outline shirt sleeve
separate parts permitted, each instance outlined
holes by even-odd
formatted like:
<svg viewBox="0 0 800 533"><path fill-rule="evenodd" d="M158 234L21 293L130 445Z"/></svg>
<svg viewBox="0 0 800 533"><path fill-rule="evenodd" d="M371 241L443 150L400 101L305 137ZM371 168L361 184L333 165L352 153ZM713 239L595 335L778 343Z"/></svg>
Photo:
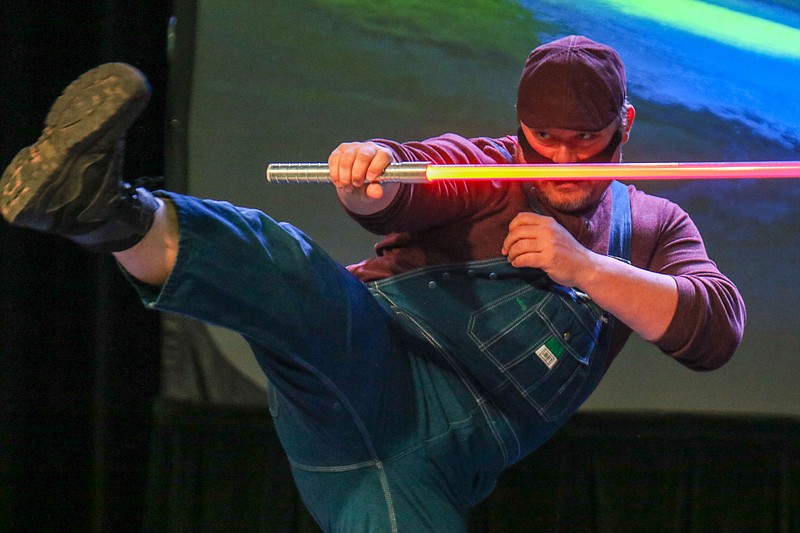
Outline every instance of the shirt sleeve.
<svg viewBox="0 0 800 533"><path fill-rule="evenodd" d="M471 218L497 201L500 187L490 182L472 183L468 186L464 181L438 181L434 183L406 185L401 186L393 201L385 209L373 214L361 215L348 211L349 215L367 230L382 235L394 232L420 232ZM484 137L469 139L449 133L432 139L402 143L383 139L374 139L373 141L391 150L396 162L426 161L436 164L489 164L506 163L514 148L514 141L510 138L491 139Z"/></svg>
<svg viewBox="0 0 800 533"><path fill-rule="evenodd" d="M709 259L699 231L688 215L676 204L663 200L658 223L658 240L648 269L669 275L675 279L678 290L678 303L675 315L665 334L655 344L665 353L689 368L697 370L712 370L721 366L731 358L741 342L746 316L745 304L737 288L732 281L720 272L714 262Z"/></svg>

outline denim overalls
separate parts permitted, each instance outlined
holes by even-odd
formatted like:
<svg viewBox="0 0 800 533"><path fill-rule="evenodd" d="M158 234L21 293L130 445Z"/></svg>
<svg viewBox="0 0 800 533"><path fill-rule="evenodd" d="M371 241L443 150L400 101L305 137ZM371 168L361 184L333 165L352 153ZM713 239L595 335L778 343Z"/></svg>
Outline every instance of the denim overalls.
<svg viewBox="0 0 800 533"><path fill-rule="evenodd" d="M589 396L605 372L607 351L613 319L580 292L554 284L538 269L514 269L505 258L423 268L365 286L295 227L274 221L259 211L164 192L174 203L179 215L180 243L177 261L169 280L160 290L137 285L144 302L151 308L179 313L236 331L247 340L269 380L270 411L304 502L325 531L464 532L467 509L489 495L501 471L540 446ZM613 212L608 253L625 260L629 257L631 217L627 187L612 182Z"/></svg>

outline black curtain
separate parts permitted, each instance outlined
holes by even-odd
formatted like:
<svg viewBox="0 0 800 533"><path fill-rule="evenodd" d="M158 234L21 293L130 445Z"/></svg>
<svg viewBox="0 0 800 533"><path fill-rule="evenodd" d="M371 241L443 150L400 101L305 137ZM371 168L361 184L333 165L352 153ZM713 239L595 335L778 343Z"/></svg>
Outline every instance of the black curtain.
<svg viewBox="0 0 800 533"><path fill-rule="evenodd" d="M502 475L493 494L469 513L470 533L584 532L589 533L799 533L800 527L800 421L790 419L701 415L597 413L577 413L549 442ZM147 531L185 533L198 531L280 533L318 533L319 529L301 505L267 411L263 409L187 403L163 399L156 403L154 442L145 522Z"/></svg>
<svg viewBox="0 0 800 533"><path fill-rule="evenodd" d="M143 310L110 257L91 254L61 239L15 228L0 220L0 531L138 531L141 526L152 423L152 403L159 386L159 322L157 314ZM69 2L18 0L1 3L0 163L4 169L19 149L36 141L50 103L72 79L100 63L118 61L132 63L145 72L154 88L152 104L130 133L126 171L131 175L162 175L164 143L164 103L167 67L166 36L171 9L169 0L126 2L113 0Z"/></svg>

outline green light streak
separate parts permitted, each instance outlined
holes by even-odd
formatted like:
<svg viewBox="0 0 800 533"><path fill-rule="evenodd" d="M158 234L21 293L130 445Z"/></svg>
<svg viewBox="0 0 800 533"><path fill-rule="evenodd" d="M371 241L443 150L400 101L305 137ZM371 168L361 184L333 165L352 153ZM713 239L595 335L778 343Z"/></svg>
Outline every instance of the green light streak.
<svg viewBox="0 0 800 533"><path fill-rule="evenodd" d="M800 59L800 29L697 0L642 1L638 0L602 0L602 2L627 15L648 19L685 31L754 52L795 60Z"/></svg>

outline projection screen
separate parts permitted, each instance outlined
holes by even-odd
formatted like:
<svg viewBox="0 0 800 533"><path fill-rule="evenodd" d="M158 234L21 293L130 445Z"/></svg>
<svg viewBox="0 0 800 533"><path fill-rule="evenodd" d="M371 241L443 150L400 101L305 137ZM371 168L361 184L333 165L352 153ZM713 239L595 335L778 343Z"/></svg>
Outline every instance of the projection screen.
<svg viewBox="0 0 800 533"><path fill-rule="evenodd" d="M582 2L489 0L378 3L359 0L198 0L179 2L171 34L171 127L168 139L168 185L192 194L257 208L301 228L345 265L369 256L378 237L359 228L341 210L329 185L267 184L263 176L268 162L322 162L339 142L379 137L412 141L451 131L467 136L515 134L515 89L523 60L536 44L576 32L616 47L628 67L629 98L638 111L631 138L624 150L625 161L681 161L800 160L800 98L796 97L800 68L800 8L790 1L672 1L666 9L656 2L602 0ZM704 374L687 370L639 339L632 339L583 410L663 411L800 416L800 316L793 306L800 298L796 269L800 261L800 183L796 180L755 180L644 182L636 186L679 203L700 227L710 256L738 285L748 306L748 320L743 344L734 359L721 370ZM232 403L262 403L264 380L243 340L224 330L184 324L166 331L164 395ZM187 361L186 344L208 350L200 363ZM193 387L215 389L200 394Z"/></svg>

